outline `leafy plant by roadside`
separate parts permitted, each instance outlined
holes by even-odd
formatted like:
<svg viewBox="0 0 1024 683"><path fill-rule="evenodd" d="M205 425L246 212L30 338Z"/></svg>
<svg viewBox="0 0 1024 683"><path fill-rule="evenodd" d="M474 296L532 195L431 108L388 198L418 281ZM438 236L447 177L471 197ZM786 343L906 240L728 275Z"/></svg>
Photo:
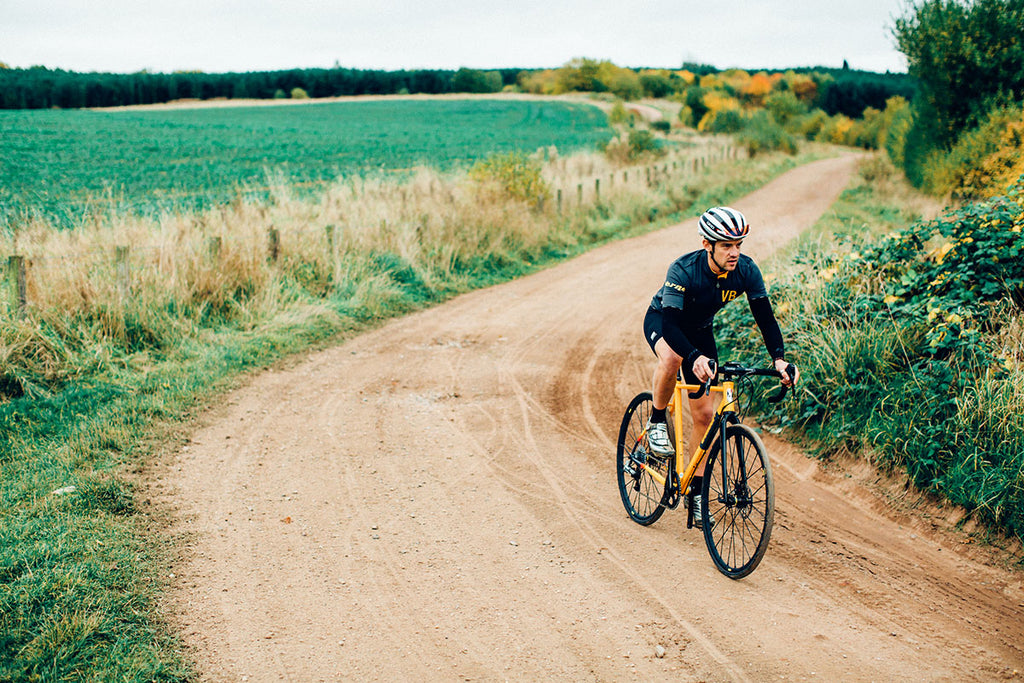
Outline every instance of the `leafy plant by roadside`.
<svg viewBox="0 0 1024 683"><path fill-rule="evenodd" d="M540 163L523 152L514 151L507 153L491 155L475 163L469 171L469 178L478 183L485 192L497 193L507 198L535 203L544 201L550 196L551 191L543 177Z"/></svg>
<svg viewBox="0 0 1024 683"><path fill-rule="evenodd" d="M875 238L869 235L839 239L839 247L805 249L795 257L800 268L774 282L772 294L791 353L806 377L794 400L779 407L758 404L766 419L802 430L825 456L840 451L866 452L883 464L904 469L921 489L937 492L1019 538L1024 538L1024 391L1024 234L1024 177L1004 196L950 210L939 218ZM737 353L757 353L758 341L748 309L739 306L727 308L720 330ZM848 215L880 200L859 190L844 194Z"/></svg>

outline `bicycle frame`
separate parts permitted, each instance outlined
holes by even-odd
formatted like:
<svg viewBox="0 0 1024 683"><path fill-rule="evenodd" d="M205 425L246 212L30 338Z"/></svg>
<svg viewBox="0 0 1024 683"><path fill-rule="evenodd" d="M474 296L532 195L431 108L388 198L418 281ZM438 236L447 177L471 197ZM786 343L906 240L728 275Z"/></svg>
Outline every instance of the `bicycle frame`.
<svg viewBox="0 0 1024 683"><path fill-rule="evenodd" d="M672 484L677 493L681 495L686 493L698 467L713 444L718 433L723 429L726 422L738 422L736 415L737 395L735 381L730 379L709 388L710 393L721 394L722 398L717 407L713 418L688 463L685 456L682 436L683 432L682 413L681 409L684 389L688 392L701 390L701 386L686 384L679 380L676 381L672 397L667 408L672 415L674 429L676 434L675 445L675 470L677 481ZM654 469L645 468L649 475L663 487L667 479Z"/></svg>

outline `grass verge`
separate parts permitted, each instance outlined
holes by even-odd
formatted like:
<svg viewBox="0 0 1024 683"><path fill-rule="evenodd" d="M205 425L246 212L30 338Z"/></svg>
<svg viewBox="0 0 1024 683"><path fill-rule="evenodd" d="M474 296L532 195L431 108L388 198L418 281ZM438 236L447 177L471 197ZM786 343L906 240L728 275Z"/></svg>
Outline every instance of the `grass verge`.
<svg viewBox="0 0 1024 683"><path fill-rule="evenodd" d="M919 490L961 506L961 526L970 523L979 539L1012 550L1018 562L1024 561L1019 549L1024 536L1024 364L1024 262L1020 237L1024 219L1020 195L953 208L927 220L877 157L862 166L860 181L848 188L826 218L765 268L773 275L773 297L781 326L789 332L787 347L802 369L802 385L792 400L775 408L760 402L755 407L770 424L792 428L808 439L822 459L846 453L863 456L889 472L903 472ZM721 326L735 354L754 354L760 349L748 310L734 306L725 312Z"/></svg>

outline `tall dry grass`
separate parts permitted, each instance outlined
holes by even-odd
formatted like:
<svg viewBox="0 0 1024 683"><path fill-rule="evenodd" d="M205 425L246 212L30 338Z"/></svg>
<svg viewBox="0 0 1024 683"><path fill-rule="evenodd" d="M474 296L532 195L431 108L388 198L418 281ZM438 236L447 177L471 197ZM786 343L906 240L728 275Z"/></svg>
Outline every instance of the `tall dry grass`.
<svg viewBox="0 0 1024 683"><path fill-rule="evenodd" d="M24 257L26 306L21 309L15 296L3 296L0 305L0 397L44 396L79 378L108 369L147 364L150 355L166 353L204 328L228 325L248 332L291 327L311 321L341 329L355 321L376 319L477 286L503 269L527 269L538 261L677 210L697 195L710 167L735 155L722 145L689 147L643 165L620 166L601 154L548 155L539 167L547 187L530 199L511 197L465 173L448 175L421 168L406 180L382 177L340 179L315 199L297 196L284 181L275 186L270 201L245 201L243 191L232 204L193 214L167 213L149 218L116 213L94 215L67 231L37 219L0 238L0 252ZM7 293L14 290L14 273L7 272Z"/></svg>

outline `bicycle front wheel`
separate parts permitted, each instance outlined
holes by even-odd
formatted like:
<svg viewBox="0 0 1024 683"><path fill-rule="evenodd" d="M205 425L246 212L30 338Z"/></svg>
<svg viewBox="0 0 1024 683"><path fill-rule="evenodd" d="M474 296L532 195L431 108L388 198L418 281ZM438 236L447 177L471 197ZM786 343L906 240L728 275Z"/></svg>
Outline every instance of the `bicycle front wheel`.
<svg viewBox="0 0 1024 683"><path fill-rule="evenodd" d="M704 504L704 518L703 531L708 550L718 570L732 579L741 579L755 570L766 552L772 530L774 511L774 487L770 465L765 448L759 436L744 424L731 424L712 447L703 478L702 493Z"/></svg>
<svg viewBox="0 0 1024 683"><path fill-rule="evenodd" d="M663 515L670 493L672 476L671 469L671 458L657 455L651 452L646 435L647 424L653 408L652 393L644 392L634 397L627 409L622 420L617 447L617 477L620 495L624 506L632 520L642 525L651 525ZM662 485L651 475L654 471L665 481Z"/></svg>

